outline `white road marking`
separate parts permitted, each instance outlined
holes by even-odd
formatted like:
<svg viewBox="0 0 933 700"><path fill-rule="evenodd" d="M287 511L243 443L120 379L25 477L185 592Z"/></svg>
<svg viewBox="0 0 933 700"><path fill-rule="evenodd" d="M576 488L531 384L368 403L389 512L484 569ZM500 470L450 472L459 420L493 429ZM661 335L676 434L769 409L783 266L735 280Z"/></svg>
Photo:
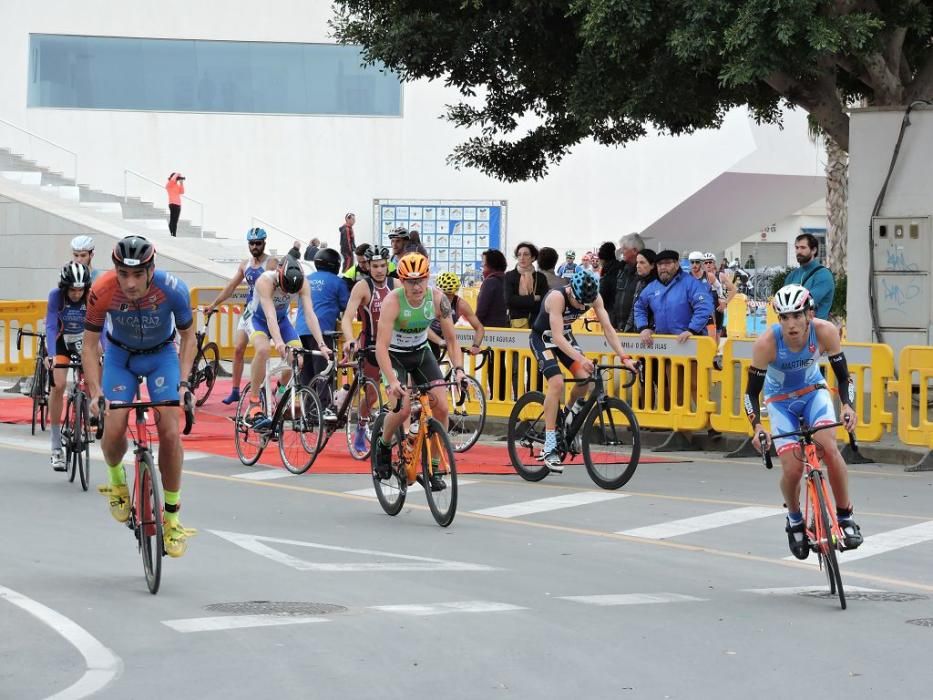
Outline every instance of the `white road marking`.
<svg viewBox="0 0 933 700"><path fill-rule="evenodd" d="M612 500L628 497L628 494L584 491L560 496L544 498L470 511L472 513L493 516L508 519L543 512L556 510Z"/></svg>
<svg viewBox="0 0 933 700"><path fill-rule="evenodd" d="M77 649L84 658L87 670L74 684L54 695L47 700L76 700L87 697L100 691L112 682L122 672L123 666L121 659L76 623L54 610L9 588L0 585L0 598L6 600L32 615L51 628Z"/></svg>
<svg viewBox="0 0 933 700"><path fill-rule="evenodd" d="M329 622L326 618L316 617L304 617L285 615L258 614L260 615L237 615L195 618L168 620L163 620L161 623L181 633L189 633L276 626Z"/></svg>
<svg viewBox="0 0 933 700"><path fill-rule="evenodd" d="M45 432L41 436L24 436L20 438L11 438L0 435L0 447L4 447L39 454L50 455L49 433ZM90 445L90 456L92 461L100 463L104 461L103 454L97 442ZM185 462L203 459L214 455L206 453L186 450L184 456ZM124 457L124 464L132 466L134 459L133 451L129 450ZM158 449L153 450L156 461L158 458Z"/></svg>
<svg viewBox="0 0 933 700"><path fill-rule="evenodd" d="M384 612L417 616L425 616L455 613L480 613L525 610L526 608L509 604L487 601L461 601L455 602L428 604L408 604L371 606L370 609Z"/></svg>
<svg viewBox="0 0 933 700"><path fill-rule="evenodd" d="M848 563L874 556L889 553L898 549L933 540L933 520L865 537L863 544L858 549L845 551L838 553L840 563ZM817 566L816 560L805 562ZM784 558L788 560L795 559L792 555Z"/></svg>
<svg viewBox="0 0 933 700"><path fill-rule="evenodd" d="M350 490L344 492L345 494L359 496L376 499L376 495L373 486L366 488ZM458 478L457 485L458 483L458 488L463 486L478 483L476 480L462 479Z"/></svg>
<svg viewBox="0 0 933 700"><path fill-rule="evenodd" d="M704 515L662 523L655 525L620 531L616 534L659 540L721 527L776 515L782 513L783 509L764 507L750 506L711 513Z"/></svg>
<svg viewBox="0 0 933 700"><path fill-rule="evenodd" d="M828 592L828 586L804 586L790 587L768 588L742 589L743 592L752 593L760 595L785 596L810 593L817 593ZM845 592L883 592L879 589L867 588L848 585L844 585Z"/></svg>
<svg viewBox="0 0 933 700"><path fill-rule="evenodd" d="M284 469L271 468L273 469L266 469L233 475L234 478L259 481L280 479L290 477L296 475Z"/></svg>
<svg viewBox="0 0 933 700"><path fill-rule="evenodd" d="M675 593L665 593L643 594L635 593L633 594L615 594L580 596L562 596L560 599L591 605L602 606L611 606L654 604L685 602L703 602L707 599Z"/></svg>
<svg viewBox="0 0 933 700"><path fill-rule="evenodd" d="M494 571L495 567L471 563L392 553L383 551L336 546L310 542L214 530L208 531L249 551L300 571L337 572L408 571ZM346 562L310 562L292 556L268 546L263 542L268 542L377 558L377 561Z"/></svg>

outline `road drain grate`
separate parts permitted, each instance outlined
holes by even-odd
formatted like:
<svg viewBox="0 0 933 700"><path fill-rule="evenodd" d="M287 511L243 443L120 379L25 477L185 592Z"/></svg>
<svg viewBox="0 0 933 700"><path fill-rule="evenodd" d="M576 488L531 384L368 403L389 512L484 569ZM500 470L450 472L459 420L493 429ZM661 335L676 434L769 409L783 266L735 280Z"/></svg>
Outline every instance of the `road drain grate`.
<svg viewBox="0 0 933 700"><path fill-rule="evenodd" d="M851 592L845 591L846 601L894 602L897 603L918 601L928 599L927 595L892 592ZM833 599L837 598L836 594L832 594L827 590L825 591L810 591L800 594L802 595L812 597Z"/></svg>
<svg viewBox="0 0 933 700"><path fill-rule="evenodd" d="M926 627L933 627L933 618L919 618L905 621L909 624Z"/></svg>
<svg viewBox="0 0 933 700"><path fill-rule="evenodd" d="M247 601L243 602L219 603L205 606L205 610L212 612L218 612L243 615L269 615L292 616L306 616L323 615L346 612L347 608L339 605L322 603L275 601Z"/></svg>

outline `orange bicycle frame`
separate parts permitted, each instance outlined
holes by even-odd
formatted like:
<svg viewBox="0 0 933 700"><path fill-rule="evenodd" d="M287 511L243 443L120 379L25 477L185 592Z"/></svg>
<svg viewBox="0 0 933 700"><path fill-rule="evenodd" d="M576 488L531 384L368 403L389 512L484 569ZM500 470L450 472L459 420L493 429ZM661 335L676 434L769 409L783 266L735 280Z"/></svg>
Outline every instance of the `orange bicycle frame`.
<svg viewBox="0 0 933 700"><path fill-rule="evenodd" d="M819 502L816 481L810 477L813 471L818 471L822 473L816 445L811 443L802 445L805 457L804 463L807 488L807 498L805 502L803 515L811 541L816 542L823 552L824 547L835 547L837 542L842 540L833 500L829 498L828 478L819 479L819 487L823 492L823 499L829 512L831 533L826 533L819 512ZM810 530L811 515L812 513L813 530Z"/></svg>

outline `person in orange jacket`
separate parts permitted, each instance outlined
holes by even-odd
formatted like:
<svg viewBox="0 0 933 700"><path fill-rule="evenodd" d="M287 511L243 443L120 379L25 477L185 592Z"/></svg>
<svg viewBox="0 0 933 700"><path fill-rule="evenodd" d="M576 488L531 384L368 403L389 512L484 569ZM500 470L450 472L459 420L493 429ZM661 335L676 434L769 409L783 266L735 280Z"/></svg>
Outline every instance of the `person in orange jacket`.
<svg viewBox="0 0 933 700"><path fill-rule="evenodd" d="M185 193L184 184L185 178L180 172L171 173L165 186L168 193L170 212L168 226L172 237L176 236L177 225L180 217L181 207L181 196Z"/></svg>

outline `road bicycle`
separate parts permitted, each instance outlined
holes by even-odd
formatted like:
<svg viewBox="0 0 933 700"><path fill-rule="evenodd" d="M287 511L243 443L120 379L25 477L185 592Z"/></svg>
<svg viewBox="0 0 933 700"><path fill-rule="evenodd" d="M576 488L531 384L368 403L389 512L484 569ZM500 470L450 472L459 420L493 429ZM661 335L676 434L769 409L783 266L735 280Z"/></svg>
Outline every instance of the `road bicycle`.
<svg viewBox="0 0 933 700"><path fill-rule="evenodd" d="M184 406L185 423L182 433L188 436L193 425L194 419L192 394L186 392L183 401L177 400L153 402L142 402L139 389L137 389L137 401L126 403L110 403L110 410L127 409L134 411L134 419L129 427L134 446L134 476L129 517L126 524L136 537L138 550L142 557L144 573L149 591L154 595L160 588L162 559L165 555L163 537L163 507L161 475L154 461L149 432L148 409ZM106 402L100 397L98 404L99 409L96 424L96 439L101 440L104 431ZM173 411L165 416L172 421L175 417ZM156 423L161 414L156 411ZM140 376L139 384L144 380Z"/></svg>
<svg viewBox="0 0 933 700"><path fill-rule="evenodd" d="M463 453L470 449L477 441L484 429L487 415L487 399L485 391L479 381L468 374L461 383L453 381L454 369L451 362L445 356L447 349L443 349L438 363L445 367L444 380L448 387L448 402L449 408L448 431L455 453ZM479 371L492 356L494 351L490 348L486 348L477 354L481 357L472 371ZM418 417L413 412L413 420Z"/></svg>
<svg viewBox="0 0 933 700"><path fill-rule="evenodd" d="M364 371L365 353L374 351L375 345L358 350L355 360L348 362L331 362L325 370L312 378L308 388L321 400L321 405L330 410L331 418L325 417L323 442L324 446L333 434L339 430L344 429L349 453L354 459L362 461L369 457L371 448L372 423L385 405L379 385L373 380L366 377ZM353 379L349 380L349 369L353 369ZM334 387L339 382L342 388L335 392ZM337 332L325 332L324 335L337 335Z"/></svg>
<svg viewBox="0 0 933 700"><path fill-rule="evenodd" d="M91 440L89 405L89 398L80 356L72 352L69 363L54 365L55 369L65 369L70 371L72 389L67 396L65 416L61 431L62 440L65 456L66 472L70 473L69 482L74 482L77 473L80 477L80 483L83 490L87 491L89 487L89 447Z"/></svg>
<svg viewBox="0 0 933 700"><path fill-rule="evenodd" d="M809 546L817 555L820 567L825 572L831 593L838 596L842 610L846 609L846 600L836 551L844 551L844 534L838 522L835 509L829 496L828 481L823 472L818 447L811 437L817 432L842 426L841 422L823 425L810 429L801 419L800 430L771 436L772 442L777 438L797 437L798 444L794 451L795 456L803 462L807 496L804 502L803 518L806 525L806 535ZM762 450L762 458L765 467L770 470L773 466L769 450ZM854 435L849 433L850 445L857 451ZM759 442L763 445L764 433L759 433Z"/></svg>
<svg viewBox="0 0 933 700"><path fill-rule="evenodd" d="M242 393L233 419L237 453L242 463L248 466L255 464L270 441L277 441L280 458L285 468L293 474L302 474L310 468L323 446L323 421L321 405L315 393L308 388L299 385L299 356L322 356L322 352L289 347L289 360L267 368L266 376L260 392L260 405L250 404L250 386L248 382ZM276 389L272 388L272 377L280 377L289 373L287 381ZM256 426L255 416L257 411L268 418L265 425Z"/></svg>
<svg viewBox="0 0 933 700"><path fill-rule="evenodd" d="M52 378L47 365L46 334L31 332L19 329L17 335L17 352L21 351L22 338L25 336L37 338L38 343L32 380L28 394L32 400L31 434L35 435L35 429L38 422L42 431L46 430L49 408L49 394Z"/></svg>
<svg viewBox="0 0 933 700"><path fill-rule="evenodd" d="M557 428L557 449L562 461L569 455L572 460L580 453L591 479L603 489L619 489L631 479L638 465L640 454L640 431L636 416L628 404L620 398L607 395L605 373L621 370L628 372L632 376L621 388L631 387L639 375L623 365L594 364L594 370L588 378L564 380L573 383L593 382L594 386L585 402L568 426L566 409L558 411ZM544 396L543 392L533 391L525 394L516 402L508 420L508 449L512 465L520 476L529 481L540 481L551 472L543 462L543 450L545 437Z"/></svg>
<svg viewBox="0 0 933 700"><path fill-rule="evenodd" d="M419 480L424 488L431 513L438 525L445 528L452 523L456 513L458 490L455 454L446 430L432 415L430 390L441 384L421 384L409 388L412 406L416 403L421 407L420 419L412 422L408 435L399 427L390 445L391 458L388 470L378 468L376 463L378 447L373 449L371 459L373 482L378 501L387 515L396 516L403 507L409 486ZM374 440L382 434L382 427L387 414L383 410L373 425ZM399 401L393 411L398 413L403 403ZM435 485L444 487L435 491Z"/></svg>
<svg viewBox="0 0 933 700"><path fill-rule="evenodd" d="M203 328L196 332L197 350L188 379L189 385L196 401L196 406L200 407L207 401L213 389L219 370L220 353L218 345L214 342L204 343L208 333L208 326L211 316L217 313L217 308L206 313Z"/></svg>

